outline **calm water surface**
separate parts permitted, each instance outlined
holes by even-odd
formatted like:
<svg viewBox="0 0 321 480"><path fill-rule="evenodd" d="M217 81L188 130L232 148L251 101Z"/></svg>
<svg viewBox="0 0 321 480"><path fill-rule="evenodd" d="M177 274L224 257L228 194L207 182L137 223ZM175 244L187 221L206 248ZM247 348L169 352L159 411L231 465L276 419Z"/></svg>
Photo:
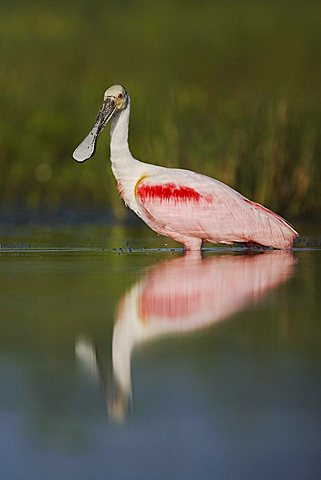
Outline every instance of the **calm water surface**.
<svg viewBox="0 0 321 480"><path fill-rule="evenodd" d="M157 250L167 242L144 229L140 234L127 228L70 227L27 227L2 229L0 255L0 360L0 446L1 479L102 479L321 479L321 440L320 436L321 404L320 373L321 249L299 247L293 252L249 253L240 249L215 248L201 256L184 256L169 243L167 249ZM315 237L311 237L311 246L316 244Z"/></svg>

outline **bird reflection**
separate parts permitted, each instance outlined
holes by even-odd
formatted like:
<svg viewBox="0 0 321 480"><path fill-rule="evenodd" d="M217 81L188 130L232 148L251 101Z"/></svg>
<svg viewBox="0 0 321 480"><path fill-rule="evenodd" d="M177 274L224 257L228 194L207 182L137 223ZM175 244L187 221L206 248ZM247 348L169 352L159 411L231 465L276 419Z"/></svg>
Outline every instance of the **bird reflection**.
<svg viewBox="0 0 321 480"><path fill-rule="evenodd" d="M200 254L191 253L181 257L167 260L149 269L146 274L127 291L119 302L116 321L113 332L112 349L112 380L108 378L97 351L88 341L79 340L76 345L77 356L91 365L92 371L99 374L105 395L109 415L118 420L123 420L131 405L132 393L130 360L133 349L142 342L154 339L162 335L175 334L189 332L209 326L226 319L243 308L259 299L270 290L286 281L293 273L295 262L292 253L283 251L270 251L262 253L237 255L224 254L202 258Z"/></svg>

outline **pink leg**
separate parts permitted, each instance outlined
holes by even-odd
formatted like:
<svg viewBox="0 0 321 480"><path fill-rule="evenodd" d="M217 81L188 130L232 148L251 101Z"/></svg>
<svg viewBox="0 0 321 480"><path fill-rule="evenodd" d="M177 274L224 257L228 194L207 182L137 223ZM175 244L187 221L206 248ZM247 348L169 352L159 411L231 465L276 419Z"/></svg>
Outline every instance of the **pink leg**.
<svg viewBox="0 0 321 480"><path fill-rule="evenodd" d="M202 244L202 239L195 237L189 237L178 233L170 232L166 232L166 235L178 242L183 244L186 251L187 250L201 250Z"/></svg>
<svg viewBox="0 0 321 480"><path fill-rule="evenodd" d="M202 239L195 238L189 237L191 238L186 238L186 240L184 242L185 249L189 251L201 250L202 244Z"/></svg>

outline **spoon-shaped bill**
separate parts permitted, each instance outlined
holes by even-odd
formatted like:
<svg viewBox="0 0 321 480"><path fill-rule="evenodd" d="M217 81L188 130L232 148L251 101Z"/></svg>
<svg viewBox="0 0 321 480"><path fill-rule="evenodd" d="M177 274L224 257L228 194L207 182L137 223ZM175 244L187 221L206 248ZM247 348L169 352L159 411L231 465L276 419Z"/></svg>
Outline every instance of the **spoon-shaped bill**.
<svg viewBox="0 0 321 480"><path fill-rule="evenodd" d="M87 160L93 156L95 152L97 140L99 135L108 122L116 111L116 106L114 100L108 97L103 103L93 126L90 132L74 151L73 154L73 158L78 162L83 162Z"/></svg>

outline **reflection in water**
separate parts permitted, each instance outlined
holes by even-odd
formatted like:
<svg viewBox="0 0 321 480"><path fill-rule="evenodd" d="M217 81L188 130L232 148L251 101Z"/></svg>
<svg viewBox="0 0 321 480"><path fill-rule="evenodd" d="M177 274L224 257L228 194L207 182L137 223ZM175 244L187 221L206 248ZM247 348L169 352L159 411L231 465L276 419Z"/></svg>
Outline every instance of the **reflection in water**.
<svg viewBox="0 0 321 480"><path fill-rule="evenodd" d="M203 258L198 254L191 253L181 257L165 261L151 268L120 300L113 335L112 351L113 381L109 382L97 351L92 345L83 340L79 340L76 345L77 356L88 364L94 374L99 374L106 397L108 412L114 418L120 420L124 418L131 401L131 382L130 359L134 347L141 342L166 334L175 334L203 328L225 319L246 306L262 297L266 292L287 280L293 272L295 261L292 253L281 251L270 251L263 253L244 255L225 255Z"/></svg>

